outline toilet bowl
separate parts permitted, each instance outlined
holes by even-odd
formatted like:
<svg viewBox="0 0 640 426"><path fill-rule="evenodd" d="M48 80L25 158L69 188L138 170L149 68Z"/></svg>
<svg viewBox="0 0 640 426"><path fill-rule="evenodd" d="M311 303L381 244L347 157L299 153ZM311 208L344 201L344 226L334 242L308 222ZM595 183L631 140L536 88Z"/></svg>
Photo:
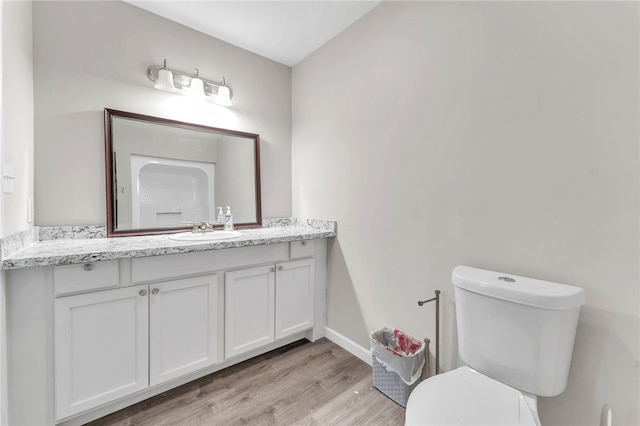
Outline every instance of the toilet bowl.
<svg viewBox="0 0 640 426"><path fill-rule="evenodd" d="M407 404L405 422L406 426L429 425L467 425L471 426L490 425L494 426L505 425L520 425L539 426L536 398L488 377L468 367L464 366L446 373L431 377L418 385L412 392Z"/></svg>

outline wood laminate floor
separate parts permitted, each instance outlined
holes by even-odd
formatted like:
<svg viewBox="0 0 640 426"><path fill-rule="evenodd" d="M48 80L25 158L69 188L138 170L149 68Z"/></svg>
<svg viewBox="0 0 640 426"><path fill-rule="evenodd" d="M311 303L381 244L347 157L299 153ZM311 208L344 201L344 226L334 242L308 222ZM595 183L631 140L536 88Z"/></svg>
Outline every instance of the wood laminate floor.
<svg viewBox="0 0 640 426"><path fill-rule="evenodd" d="M404 409L373 387L371 367L335 344L325 339L313 343L301 341L222 370L154 397L90 423L91 426L120 425L288 425L404 425Z"/></svg>

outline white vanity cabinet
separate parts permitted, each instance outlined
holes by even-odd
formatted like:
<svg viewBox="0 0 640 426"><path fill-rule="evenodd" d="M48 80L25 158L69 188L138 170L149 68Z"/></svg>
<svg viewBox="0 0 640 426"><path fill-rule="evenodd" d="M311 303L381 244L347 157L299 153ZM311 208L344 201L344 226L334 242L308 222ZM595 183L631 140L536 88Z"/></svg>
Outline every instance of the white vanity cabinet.
<svg viewBox="0 0 640 426"><path fill-rule="evenodd" d="M108 260L83 264L25 268L5 271L7 318L8 424L74 425L83 424L208 374L301 339L315 340L325 335L326 271L326 238L184 253Z"/></svg>
<svg viewBox="0 0 640 426"><path fill-rule="evenodd" d="M218 292L216 274L191 278L58 298L55 302L55 369L56 417L60 419L195 371L214 364L218 361L218 331Z"/></svg>
<svg viewBox="0 0 640 426"><path fill-rule="evenodd" d="M275 341L274 324L274 302L275 286L274 265L263 266L233 271L225 273L225 357L230 358Z"/></svg>
<svg viewBox="0 0 640 426"><path fill-rule="evenodd" d="M150 355L149 370L150 386L154 386L212 365L220 361L218 354L219 338L218 328L220 308L218 302L218 284L216 274L201 276L149 285L149 316L150 327L149 350Z"/></svg>
<svg viewBox="0 0 640 426"><path fill-rule="evenodd" d="M89 409L148 387L148 323L149 319L148 290L146 285L65 297L56 299L54 304L55 318L55 373L56 417L61 418Z"/></svg>
<svg viewBox="0 0 640 426"><path fill-rule="evenodd" d="M313 327L314 323L314 264L313 259L304 259L295 261L281 263L276 265L275 296L275 338L279 339Z"/></svg>
<svg viewBox="0 0 640 426"><path fill-rule="evenodd" d="M239 270L229 271L225 275L225 357L230 358L279 339L312 328L314 324L314 263L312 258Z"/></svg>

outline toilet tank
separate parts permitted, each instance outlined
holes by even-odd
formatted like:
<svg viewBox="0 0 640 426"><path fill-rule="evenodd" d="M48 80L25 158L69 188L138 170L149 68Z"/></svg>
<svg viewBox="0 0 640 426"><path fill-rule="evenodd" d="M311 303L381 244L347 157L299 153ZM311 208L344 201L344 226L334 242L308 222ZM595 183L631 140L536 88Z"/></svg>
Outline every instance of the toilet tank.
<svg viewBox="0 0 640 426"><path fill-rule="evenodd" d="M452 279L455 288L456 310L459 352L461 359L472 368L501 382L526 392L541 396L554 396L564 391L569 373L580 307L585 301L584 290L577 287L508 274L462 266L458 266L453 270Z"/></svg>

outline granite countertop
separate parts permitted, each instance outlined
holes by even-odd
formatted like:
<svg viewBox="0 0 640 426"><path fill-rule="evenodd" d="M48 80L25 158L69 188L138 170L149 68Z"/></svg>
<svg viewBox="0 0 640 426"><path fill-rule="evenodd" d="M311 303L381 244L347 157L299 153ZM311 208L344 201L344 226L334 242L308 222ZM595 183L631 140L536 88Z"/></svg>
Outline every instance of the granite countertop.
<svg viewBox="0 0 640 426"><path fill-rule="evenodd" d="M116 259L153 256L213 250L278 243L302 240L332 237L336 236L335 222L323 222L319 224L315 223L293 223L252 229L238 230L242 235L231 239L212 241L178 241L170 239L170 234L143 236L108 238L62 238L36 241L19 250L4 257L1 264L2 270L57 265L72 264Z"/></svg>

